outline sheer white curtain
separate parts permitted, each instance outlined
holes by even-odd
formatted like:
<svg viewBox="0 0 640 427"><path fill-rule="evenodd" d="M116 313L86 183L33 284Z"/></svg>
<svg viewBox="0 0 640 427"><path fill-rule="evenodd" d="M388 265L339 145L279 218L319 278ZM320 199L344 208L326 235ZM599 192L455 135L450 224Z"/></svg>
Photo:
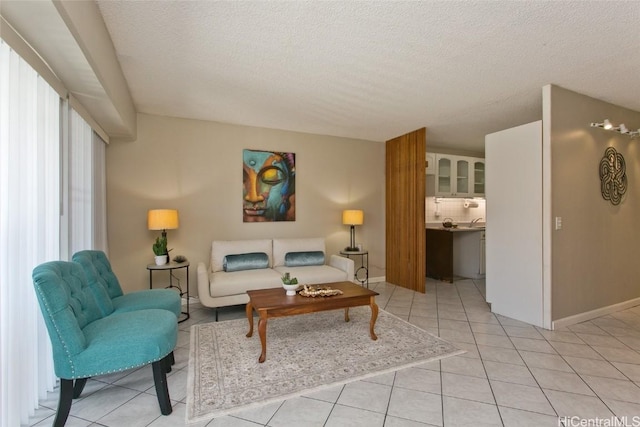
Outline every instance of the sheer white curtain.
<svg viewBox="0 0 640 427"><path fill-rule="evenodd" d="M38 400L46 398L46 392L53 390L56 383L49 339L33 289L31 273L35 266L48 260L67 259L77 250L96 249L107 251L106 210L105 143L78 113L69 106L25 61L0 38L0 427L25 424L38 406Z"/></svg>
<svg viewBox="0 0 640 427"><path fill-rule="evenodd" d="M69 258L77 251L88 249L98 249L107 252L106 215L105 142L93 131L88 123L65 101L65 108L68 108L68 143L64 145L63 153L68 165L66 169L65 178L67 193L63 198L67 207L62 219L63 223L68 231L63 237L63 252Z"/></svg>
<svg viewBox="0 0 640 427"><path fill-rule="evenodd" d="M93 189L93 180L92 176L93 166L92 156L93 152L92 129L75 110L70 109L69 114L69 176L69 222L70 226L69 253L72 254L80 250L92 249L93 237L93 209L92 205Z"/></svg>
<svg viewBox="0 0 640 427"><path fill-rule="evenodd" d="M93 232L93 242L92 249L101 250L108 254L107 223L106 183L106 143L97 133L93 132L93 214L94 227Z"/></svg>
<svg viewBox="0 0 640 427"><path fill-rule="evenodd" d="M41 317L31 278L32 269L41 262L59 259L60 252L60 131L59 127L60 99L58 94L24 61L0 39L0 385L0 420L2 426L16 426L26 423L37 407L39 398L46 398L46 390L52 390L55 383L49 339Z"/></svg>

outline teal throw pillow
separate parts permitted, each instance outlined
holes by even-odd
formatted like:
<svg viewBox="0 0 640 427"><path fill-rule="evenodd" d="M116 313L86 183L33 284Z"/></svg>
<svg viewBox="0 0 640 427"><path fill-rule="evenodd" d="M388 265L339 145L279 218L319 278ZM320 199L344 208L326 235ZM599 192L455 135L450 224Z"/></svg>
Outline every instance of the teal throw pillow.
<svg viewBox="0 0 640 427"><path fill-rule="evenodd" d="M224 271L229 272L257 269L269 268L269 259L267 254L263 252L253 252L255 253L234 254L226 255L223 260L223 267Z"/></svg>
<svg viewBox="0 0 640 427"><path fill-rule="evenodd" d="M320 265L324 265L325 261L325 255L323 251L306 251L304 252L288 252L285 256L285 266L289 267L306 266Z"/></svg>

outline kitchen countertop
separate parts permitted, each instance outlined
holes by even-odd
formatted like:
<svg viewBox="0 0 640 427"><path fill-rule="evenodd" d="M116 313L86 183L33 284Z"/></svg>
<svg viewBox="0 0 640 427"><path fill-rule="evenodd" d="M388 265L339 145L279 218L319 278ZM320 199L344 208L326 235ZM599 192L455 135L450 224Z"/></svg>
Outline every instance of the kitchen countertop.
<svg viewBox="0 0 640 427"><path fill-rule="evenodd" d="M480 223L480 225L475 225L471 227L467 224L463 225L459 223L457 228L446 228L440 223L425 223L425 229L429 229L445 231L454 232L467 232L484 231L486 227L485 223Z"/></svg>

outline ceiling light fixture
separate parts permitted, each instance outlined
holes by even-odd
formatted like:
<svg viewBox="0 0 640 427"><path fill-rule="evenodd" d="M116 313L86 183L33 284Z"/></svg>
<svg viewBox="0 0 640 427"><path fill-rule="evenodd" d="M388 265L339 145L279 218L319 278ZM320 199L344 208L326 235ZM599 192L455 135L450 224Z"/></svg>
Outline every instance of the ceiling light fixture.
<svg viewBox="0 0 640 427"><path fill-rule="evenodd" d="M595 127L620 133L620 134L627 135L632 138L639 137L640 135L640 128L636 131L631 131L627 128L625 124L623 123L618 126L614 127L612 123L611 123L609 119L605 119L602 123L598 123L594 122L590 123L590 127Z"/></svg>

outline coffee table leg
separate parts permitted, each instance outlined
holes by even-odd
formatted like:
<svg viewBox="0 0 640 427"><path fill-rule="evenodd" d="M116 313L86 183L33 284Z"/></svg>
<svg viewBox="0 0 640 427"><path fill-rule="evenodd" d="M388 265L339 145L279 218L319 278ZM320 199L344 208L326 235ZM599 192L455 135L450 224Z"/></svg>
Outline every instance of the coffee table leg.
<svg viewBox="0 0 640 427"><path fill-rule="evenodd" d="M246 337L251 337L253 333L253 310L251 302L246 303L246 314L249 324L249 331L246 335Z"/></svg>
<svg viewBox="0 0 640 427"><path fill-rule="evenodd" d="M377 336L374 331L375 323L377 319L378 313L378 307L375 302L375 301L372 296L370 304L371 310L370 331L370 335L372 340L377 340Z"/></svg>
<svg viewBox="0 0 640 427"><path fill-rule="evenodd" d="M346 308L345 309L345 322L349 322L350 321L349 314L349 307L348 307Z"/></svg>
<svg viewBox="0 0 640 427"><path fill-rule="evenodd" d="M267 319L266 314L260 313L260 318L258 324L258 330L261 343L261 354L259 358L259 363L263 363L266 359L266 337Z"/></svg>

